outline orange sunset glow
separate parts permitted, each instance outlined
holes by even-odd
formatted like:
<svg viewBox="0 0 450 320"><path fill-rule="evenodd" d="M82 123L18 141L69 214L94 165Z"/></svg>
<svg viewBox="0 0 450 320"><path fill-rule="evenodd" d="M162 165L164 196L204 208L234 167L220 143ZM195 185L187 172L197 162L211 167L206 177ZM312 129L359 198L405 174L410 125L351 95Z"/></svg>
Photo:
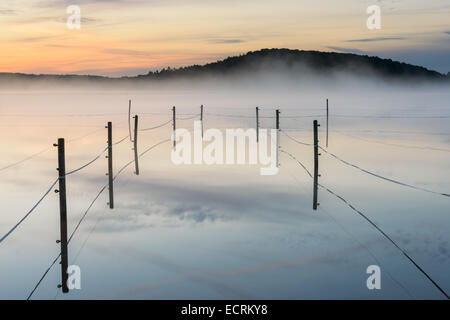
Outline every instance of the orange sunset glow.
<svg viewBox="0 0 450 320"><path fill-rule="evenodd" d="M369 31L366 26L368 1L296 1L292 0L272 1L265 0L255 1L178 0L156 1L123 0L107 1L77 1L41 0L19 1L4 0L0 5L0 35L2 46L0 53L0 72L97 74L108 75L134 75L169 66L174 67L210 62L229 56L269 47L281 47L310 50L349 52L383 56L425 66L443 72L449 71L450 67L443 57L448 56L449 48L448 19L450 7L446 1L421 2L417 1L398 2L384 1L379 3L382 10L382 29ZM81 30L69 30L65 22L71 16L67 12L67 6L77 4L81 10ZM431 54L436 58L432 61L424 62L426 56ZM426 47L429 52L425 55L422 49Z"/></svg>

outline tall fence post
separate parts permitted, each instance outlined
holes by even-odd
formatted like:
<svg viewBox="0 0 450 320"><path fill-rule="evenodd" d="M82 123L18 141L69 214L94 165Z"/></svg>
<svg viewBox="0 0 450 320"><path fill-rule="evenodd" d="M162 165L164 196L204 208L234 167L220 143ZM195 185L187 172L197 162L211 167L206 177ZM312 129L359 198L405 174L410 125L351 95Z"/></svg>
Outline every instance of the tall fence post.
<svg viewBox="0 0 450 320"><path fill-rule="evenodd" d="M276 129L279 130L279 109L277 109L276 112Z"/></svg>
<svg viewBox="0 0 450 320"><path fill-rule="evenodd" d="M279 132L280 128L279 117L280 112L278 108L276 111L276 134L277 132L276 139L276 166L278 169L279 165Z"/></svg>
<svg viewBox="0 0 450 320"><path fill-rule="evenodd" d="M320 126L316 120L313 121L314 141L314 171L313 202L313 210L317 210L318 202L317 203L318 193L318 176L319 178L318 169L319 163L318 156L319 158L318 147L318 127Z"/></svg>
<svg viewBox="0 0 450 320"><path fill-rule="evenodd" d="M113 165L112 144L112 122L108 122L107 129L108 127L108 156L107 154L108 161L108 174L107 172L109 184L109 205L110 209L114 209L113 185Z"/></svg>
<svg viewBox="0 0 450 320"><path fill-rule="evenodd" d="M258 144L259 141L259 107L256 107L256 140Z"/></svg>
<svg viewBox="0 0 450 320"><path fill-rule="evenodd" d="M200 112L201 128L201 136L203 140L203 105L201 105L200 108Z"/></svg>
<svg viewBox="0 0 450 320"><path fill-rule="evenodd" d="M67 231L67 214L66 191L66 182L65 159L65 142L63 138L59 138L58 143L53 146L58 146L58 171L59 189L54 191L59 193L60 219L60 238L59 242L61 247L61 275L62 283L57 287L62 287L62 293L69 293L68 283L67 285L68 276L67 272L68 266L68 254Z"/></svg>
<svg viewBox="0 0 450 320"><path fill-rule="evenodd" d="M329 126L329 108L328 99L326 99L326 146L328 149L328 142Z"/></svg>
<svg viewBox="0 0 450 320"><path fill-rule="evenodd" d="M139 171L138 152L137 144L138 138L138 115L135 115L134 120L135 120L134 123L134 148L135 166L135 174L138 175L139 175Z"/></svg>
<svg viewBox="0 0 450 320"><path fill-rule="evenodd" d="M176 145L176 138L175 134L176 130L176 108L174 105L172 109L173 113L173 139L174 137L173 142L173 147L175 151Z"/></svg>
<svg viewBox="0 0 450 320"><path fill-rule="evenodd" d="M128 117L129 131L129 135L130 141L132 141L131 130L131 98L129 101Z"/></svg>

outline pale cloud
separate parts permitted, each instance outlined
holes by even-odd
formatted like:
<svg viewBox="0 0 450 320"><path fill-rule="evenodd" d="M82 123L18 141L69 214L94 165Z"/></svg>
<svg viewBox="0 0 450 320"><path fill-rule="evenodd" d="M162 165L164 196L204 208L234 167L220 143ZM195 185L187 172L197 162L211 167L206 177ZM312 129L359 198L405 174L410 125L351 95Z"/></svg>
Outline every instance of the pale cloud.
<svg viewBox="0 0 450 320"><path fill-rule="evenodd" d="M110 48L112 49L105 49L101 51L105 53L112 54L123 55L133 57L150 57L151 55L151 53L147 51L134 50L126 49L114 48Z"/></svg>
<svg viewBox="0 0 450 320"><path fill-rule="evenodd" d="M361 50L353 48L348 48L332 46L328 46L325 48L331 49L335 51L347 53L361 54L365 54L365 52Z"/></svg>
<svg viewBox="0 0 450 320"><path fill-rule="evenodd" d="M0 15L15 15L19 12L18 11L9 9L0 9Z"/></svg>
<svg viewBox="0 0 450 320"><path fill-rule="evenodd" d="M213 39L215 40L210 40L211 43L222 44L233 44L246 42L245 40L239 39Z"/></svg>
<svg viewBox="0 0 450 320"><path fill-rule="evenodd" d="M374 37L376 38L372 38L354 39L344 41L346 42L372 42L385 41L400 40L404 40L407 38L401 37Z"/></svg>

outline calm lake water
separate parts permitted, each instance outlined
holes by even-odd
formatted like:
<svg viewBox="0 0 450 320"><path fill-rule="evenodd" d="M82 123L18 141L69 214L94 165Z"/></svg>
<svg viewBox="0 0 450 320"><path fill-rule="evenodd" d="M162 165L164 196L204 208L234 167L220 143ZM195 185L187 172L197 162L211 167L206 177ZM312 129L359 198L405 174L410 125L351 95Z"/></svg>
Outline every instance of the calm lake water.
<svg viewBox="0 0 450 320"><path fill-rule="evenodd" d="M81 289L63 295L56 287L60 282L60 265L55 264L34 294L33 299L402 299L440 299L442 295L388 240L343 202L324 190L319 188L319 210L312 211L312 181L301 166L284 153L280 154L280 172L273 176L260 176L259 165L174 165L170 160L171 143L164 143L140 158L140 176L133 175L134 165L129 166L114 180L115 210L108 209L108 192L103 192L94 204L69 245L69 264L78 265L82 271ZM128 100L132 98L132 113L140 116L140 128L154 127L171 119L171 106L176 105L180 119L198 113L200 104L205 104L205 128L255 128L255 106L260 106L261 128L275 128L275 108L281 109L280 127L299 141L312 143L312 121L317 118L321 125L319 133L320 145L325 145L325 99L330 98L329 151L372 172L410 184L445 193L450 192L450 90L421 87L407 90L380 88L321 90L284 89L270 90L254 87L250 89L192 89L133 91L33 91L1 92L0 97L0 206L0 236L4 235L37 201L57 177L57 151L52 145L61 137L66 139L66 164L68 172L91 160L105 148L107 139L106 122L113 121L113 140L118 141L128 135ZM342 163L323 152L320 158L320 181L370 218L397 242L445 291L450 292L450 201L447 197L406 188L374 177ZM0 246L0 299L25 299L59 252L59 196L52 191L37 208ZM106 180L107 160L103 156L83 170L67 177L68 229L70 234ZM280 147L291 153L311 171L313 167L313 148L295 143L281 133ZM139 152L160 141L171 138L170 123L158 129L139 132ZM133 158L132 143L127 139L113 148L115 172ZM367 266L375 264L381 267L381 290L367 290ZM192 129L194 119L177 121L177 127ZM11 167L4 168L37 153L35 157Z"/></svg>

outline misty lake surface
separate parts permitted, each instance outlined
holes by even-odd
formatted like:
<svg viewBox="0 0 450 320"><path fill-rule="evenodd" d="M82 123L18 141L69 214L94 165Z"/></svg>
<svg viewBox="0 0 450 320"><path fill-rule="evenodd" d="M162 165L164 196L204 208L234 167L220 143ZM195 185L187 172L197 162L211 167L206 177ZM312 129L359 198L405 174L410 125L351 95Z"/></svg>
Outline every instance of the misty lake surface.
<svg viewBox="0 0 450 320"><path fill-rule="evenodd" d="M114 180L115 209L108 209L108 190L103 192L87 214L69 245L69 264L81 267L81 289L63 295L57 287L61 280L60 264L55 263L34 294L33 299L426 299L441 299L443 295L388 240L342 201L323 189L319 189L319 209L312 211L313 181L301 166L285 153L280 153L280 171L274 176L260 176L260 165L174 165L170 159L171 145L170 141L155 147L140 158L140 175L134 175L133 163ZM128 136L128 100L132 99L132 114L139 114L139 128L150 128L171 120L171 106L177 106L177 128L193 129L194 117L204 104L204 128L255 128L255 106L260 106L260 128L275 128L275 109L280 108L280 125L283 132L302 142L313 143L313 119L319 120L319 144L325 147L325 98L329 99L330 113L328 150L349 162L382 176L443 193L450 193L450 90L446 88L420 87L409 89L371 87L331 89L321 88L266 88L254 86L249 88L172 88L136 91L98 90L38 90L1 92L0 97L0 237L9 231L31 208L57 178L57 149L51 145L59 138L66 138L66 167L69 172L92 160L106 147L108 121L113 121L113 142ZM401 246L445 291L450 292L450 201L448 197L407 188L372 176L340 162L325 152L320 152L320 182L369 217ZM0 299L25 299L59 252L59 199L53 189L36 209L0 246ZM107 160L104 155L85 169L67 177L68 229L69 235L107 180ZM313 147L299 144L280 133L280 148L295 156L308 170L313 171ZM142 152L156 143L171 138L171 122L161 128L139 132L138 151ZM133 159L133 144L127 139L113 147L114 172ZM381 290L368 290L366 268L378 264L381 269Z"/></svg>

